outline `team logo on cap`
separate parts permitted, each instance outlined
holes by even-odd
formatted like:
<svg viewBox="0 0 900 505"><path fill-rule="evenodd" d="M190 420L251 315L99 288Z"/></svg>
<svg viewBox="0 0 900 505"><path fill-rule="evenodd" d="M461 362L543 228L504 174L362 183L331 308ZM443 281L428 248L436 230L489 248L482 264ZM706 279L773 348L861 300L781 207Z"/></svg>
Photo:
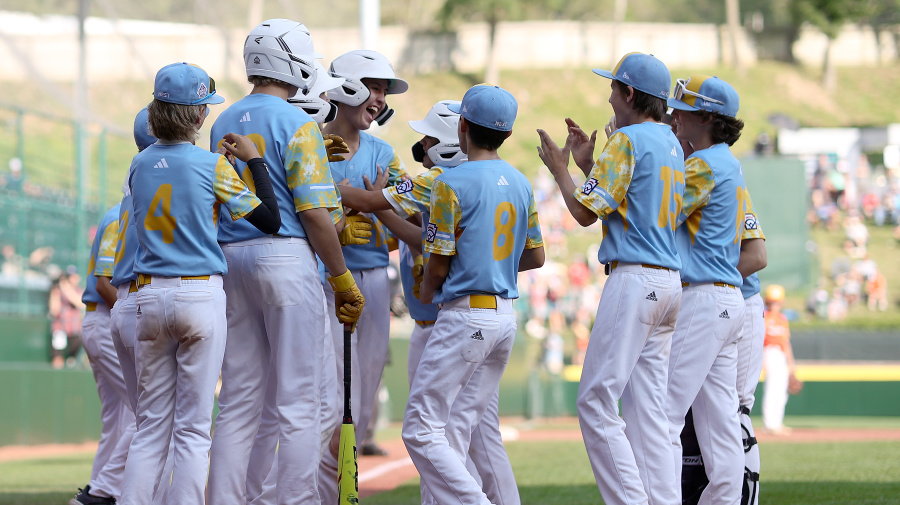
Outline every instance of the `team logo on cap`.
<svg viewBox="0 0 900 505"><path fill-rule="evenodd" d="M436 237L437 232L437 228L435 223L429 223L426 232L426 241L433 244Z"/></svg>
<svg viewBox="0 0 900 505"><path fill-rule="evenodd" d="M495 126L500 127L505 127L507 126L507 122L503 121L495 121L494 124Z"/></svg>
<svg viewBox="0 0 900 505"><path fill-rule="evenodd" d="M588 195L596 188L599 183L597 179L591 178L583 185L582 192L583 194Z"/></svg>
<svg viewBox="0 0 900 505"><path fill-rule="evenodd" d="M201 83L198 89L197 93L199 97L201 99L207 96L208 92L208 90L207 86L203 83Z"/></svg>

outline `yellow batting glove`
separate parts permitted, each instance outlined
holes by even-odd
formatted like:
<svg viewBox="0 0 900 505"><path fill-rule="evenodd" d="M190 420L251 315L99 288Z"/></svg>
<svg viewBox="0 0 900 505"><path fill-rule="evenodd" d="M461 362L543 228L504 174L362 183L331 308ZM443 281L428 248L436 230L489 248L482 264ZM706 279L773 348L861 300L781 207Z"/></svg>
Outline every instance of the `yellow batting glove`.
<svg viewBox="0 0 900 505"><path fill-rule="evenodd" d="M324 134L323 136L324 142L328 156L328 161L331 162L342 161L346 158L341 154L350 153L349 148L345 142L340 136L332 134Z"/></svg>
<svg viewBox="0 0 900 505"><path fill-rule="evenodd" d="M343 274L335 277L328 277L328 281L334 291L335 299L336 316L341 323L352 324L352 331L355 331L356 324L360 316L365 305L365 299L359 290L353 277L350 271L346 270Z"/></svg>
<svg viewBox="0 0 900 505"><path fill-rule="evenodd" d="M351 245L364 245L370 242L372 235L372 231L373 221L364 215L358 214L353 215L349 215L345 217L345 225L339 235L339 240L342 246Z"/></svg>
<svg viewBox="0 0 900 505"><path fill-rule="evenodd" d="M419 300L421 286L424 276L424 260L423 255L417 255L414 259L414 263L411 269L411 272L414 278L413 291L414 296Z"/></svg>

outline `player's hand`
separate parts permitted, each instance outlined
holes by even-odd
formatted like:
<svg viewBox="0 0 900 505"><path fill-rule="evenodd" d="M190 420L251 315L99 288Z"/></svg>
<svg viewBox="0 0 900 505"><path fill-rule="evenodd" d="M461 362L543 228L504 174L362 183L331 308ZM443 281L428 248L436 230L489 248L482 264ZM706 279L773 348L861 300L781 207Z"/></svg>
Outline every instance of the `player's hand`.
<svg viewBox="0 0 900 505"><path fill-rule="evenodd" d="M802 381L797 378L794 372L791 372L789 376L789 381L788 390L790 394L794 395L798 394L802 391L804 384Z"/></svg>
<svg viewBox="0 0 900 505"><path fill-rule="evenodd" d="M607 139L612 136L612 135L617 129L616 122L616 118L613 114L604 129Z"/></svg>
<svg viewBox="0 0 900 505"><path fill-rule="evenodd" d="M595 129L590 137L582 130L580 126L571 119L567 117L566 121L568 133L565 146L569 149L576 164L586 175L594 165L593 153L595 148L597 131Z"/></svg>
<svg viewBox="0 0 900 505"><path fill-rule="evenodd" d="M415 298L420 299L420 294L421 286L424 276L424 259L423 255L417 255L414 259L414 263L411 269L411 272L414 278L413 291Z"/></svg>
<svg viewBox="0 0 900 505"><path fill-rule="evenodd" d="M569 152L568 147L560 148L550 137L548 133L538 128L537 133L539 134L541 145L537 147L538 154L545 165L555 177L563 174L568 175Z"/></svg>
<svg viewBox="0 0 900 505"><path fill-rule="evenodd" d="M359 319L365 304L365 299L359 290L353 277L350 271L346 270L343 274L335 277L328 277L328 281L334 292L336 313L337 317L341 323L352 324L352 331L355 331L356 323Z"/></svg>
<svg viewBox="0 0 900 505"><path fill-rule="evenodd" d="M342 246L351 245L363 245L367 244L371 241L373 221L364 215L359 214L345 216L345 224L339 235L339 240Z"/></svg>
<svg viewBox="0 0 900 505"><path fill-rule="evenodd" d="M235 133L228 133L223 136L225 141L221 146L234 156L245 163L254 158L262 158L255 144L248 137Z"/></svg>
<svg viewBox="0 0 900 505"><path fill-rule="evenodd" d="M388 179L388 172L381 169L380 165L376 165L377 175L376 179L374 183L371 182L366 175L363 175L363 181L366 189L372 191L381 191L387 185Z"/></svg>
<svg viewBox="0 0 900 505"><path fill-rule="evenodd" d="M328 161L331 162L343 161L346 159L342 154L348 153L350 152L349 148L345 142L340 136L333 134L324 134L323 138L328 157Z"/></svg>

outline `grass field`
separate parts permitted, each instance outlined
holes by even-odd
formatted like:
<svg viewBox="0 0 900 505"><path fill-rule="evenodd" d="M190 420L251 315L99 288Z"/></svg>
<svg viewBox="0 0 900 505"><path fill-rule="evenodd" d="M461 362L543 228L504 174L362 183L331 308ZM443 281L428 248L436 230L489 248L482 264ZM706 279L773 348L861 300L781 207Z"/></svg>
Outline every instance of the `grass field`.
<svg viewBox="0 0 900 505"><path fill-rule="evenodd" d="M762 470L762 503L785 505L859 504L900 504L900 441L867 442L792 443L788 440L761 444ZM515 441L507 444L524 505L572 505L601 503L584 447L580 441ZM76 488L84 485L91 470L92 453L24 460L0 463L0 505L59 505L71 498ZM867 428L900 426L900 418L802 418L796 417L785 420L791 426L831 428L838 427ZM391 491L363 499L362 503L374 505L418 505L418 481L414 479ZM397 428L393 426L379 433L379 439L384 440L397 437ZM552 429L577 429L575 423L551 425ZM548 427L539 425L534 430Z"/></svg>

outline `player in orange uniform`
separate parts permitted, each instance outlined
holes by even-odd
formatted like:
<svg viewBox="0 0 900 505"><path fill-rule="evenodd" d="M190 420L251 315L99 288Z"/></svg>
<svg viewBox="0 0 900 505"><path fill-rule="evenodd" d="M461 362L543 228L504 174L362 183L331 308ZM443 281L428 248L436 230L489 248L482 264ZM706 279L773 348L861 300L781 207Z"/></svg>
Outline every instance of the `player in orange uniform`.
<svg viewBox="0 0 900 505"><path fill-rule="evenodd" d="M788 434L791 430L783 425L784 412L787 401L789 380L795 371L795 363L790 342L790 333L788 320L781 311L784 298L784 287L777 285L769 285L765 292L766 311L765 316L764 367L766 374L762 407L763 421L766 430L775 434Z"/></svg>

